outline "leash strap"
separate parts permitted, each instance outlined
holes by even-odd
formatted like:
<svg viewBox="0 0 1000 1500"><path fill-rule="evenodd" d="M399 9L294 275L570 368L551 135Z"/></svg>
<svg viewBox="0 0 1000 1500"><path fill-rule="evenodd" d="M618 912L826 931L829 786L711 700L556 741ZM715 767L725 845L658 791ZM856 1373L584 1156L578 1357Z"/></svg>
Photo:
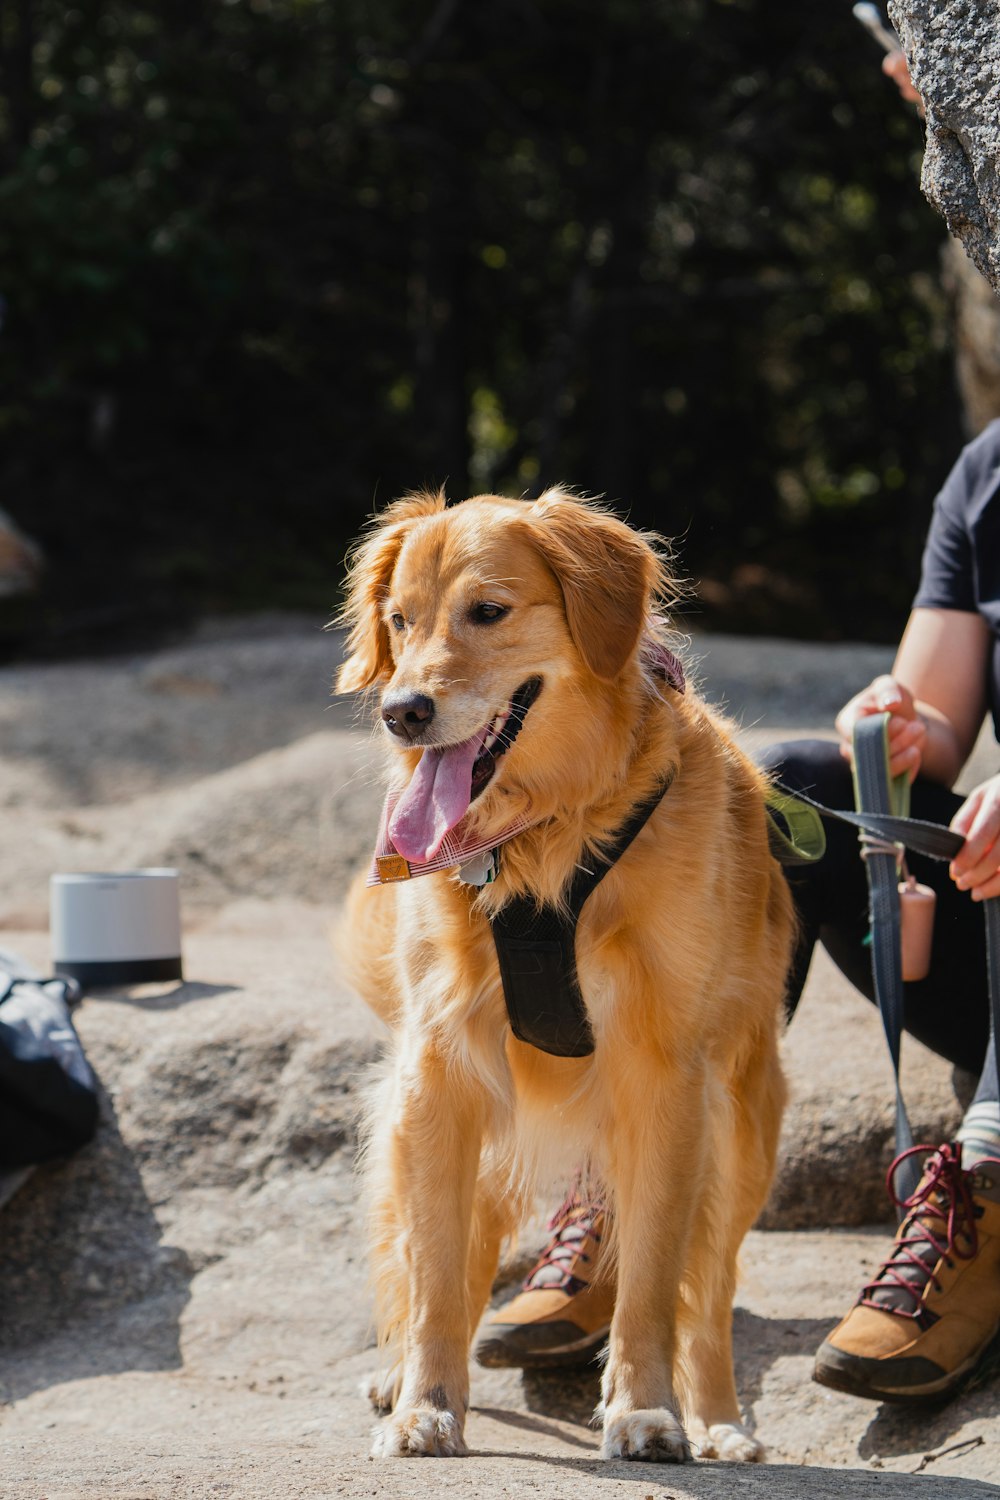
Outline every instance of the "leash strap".
<svg viewBox="0 0 1000 1500"><path fill-rule="evenodd" d="M990 1002L990 1029L988 1048L993 1048L993 1057L998 1079L1000 1081L1000 897L992 897L983 902L986 934L987 965Z"/></svg>
<svg viewBox="0 0 1000 1500"><path fill-rule="evenodd" d="M963 838L944 826L916 818L865 812L852 812L829 808L802 792L775 782L767 797L768 810L771 816L774 851L781 863L789 865L812 863L825 852L825 837L815 831L811 817L805 810L849 824L875 838L902 844L912 851L940 860L952 859L964 844ZM787 829L779 825L789 822L787 804L805 804L793 813L797 827Z"/></svg>
<svg viewBox="0 0 1000 1500"><path fill-rule="evenodd" d="M578 1057L592 1055L595 1045L577 972L575 949L576 930L585 902L642 829L669 788L671 778L661 782L646 800L638 805L616 835L610 848L586 867L580 866L568 893L565 910L537 903L530 895L511 899L490 919L511 1029L517 1038L553 1056Z"/></svg>
<svg viewBox="0 0 1000 1500"><path fill-rule="evenodd" d="M900 1081L900 1053L904 1016L904 996L901 956L898 843L881 837L874 844L865 830L861 838L869 889L872 942L872 969L875 993L894 1073L895 1101L895 1158L910 1150L914 1142ZM905 776L891 784L889 775L888 714L879 714L858 719L853 735L855 798L860 812L892 815L905 812L908 802L909 782ZM897 1170L898 1194L902 1198L913 1196L922 1171L917 1156L906 1156Z"/></svg>

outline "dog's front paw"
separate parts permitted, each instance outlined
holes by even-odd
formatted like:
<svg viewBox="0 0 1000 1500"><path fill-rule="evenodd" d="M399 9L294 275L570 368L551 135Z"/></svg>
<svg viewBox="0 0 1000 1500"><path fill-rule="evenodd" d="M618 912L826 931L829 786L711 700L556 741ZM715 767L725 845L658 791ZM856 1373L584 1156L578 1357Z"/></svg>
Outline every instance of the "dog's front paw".
<svg viewBox="0 0 1000 1500"><path fill-rule="evenodd" d="M375 1430L372 1456L378 1458L421 1456L449 1457L464 1456L467 1452L459 1419L452 1412L428 1408L412 1408L406 1411L398 1411Z"/></svg>
<svg viewBox="0 0 1000 1500"><path fill-rule="evenodd" d="M738 1423L712 1423L708 1428L692 1428L692 1438L697 1456L703 1458L714 1458L726 1461L747 1463L764 1461L765 1448L748 1430Z"/></svg>
<svg viewBox="0 0 1000 1500"><path fill-rule="evenodd" d="M671 1411L665 1408L630 1411L617 1416L606 1416L601 1454L602 1458L675 1463L691 1461L692 1453L681 1424Z"/></svg>

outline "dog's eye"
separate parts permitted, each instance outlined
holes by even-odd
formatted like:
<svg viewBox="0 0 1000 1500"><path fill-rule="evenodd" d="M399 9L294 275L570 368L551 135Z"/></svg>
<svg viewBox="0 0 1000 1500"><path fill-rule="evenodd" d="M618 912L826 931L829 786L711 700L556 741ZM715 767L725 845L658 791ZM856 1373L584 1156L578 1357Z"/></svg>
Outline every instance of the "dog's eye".
<svg viewBox="0 0 1000 1500"><path fill-rule="evenodd" d="M500 620L508 611L506 607L492 602L483 602L473 606L470 610L470 619L476 624L488 624Z"/></svg>
<svg viewBox="0 0 1000 1500"><path fill-rule="evenodd" d="M405 627L405 618L401 613L395 612L390 617L390 621L393 628L397 632L402 631Z"/></svg>

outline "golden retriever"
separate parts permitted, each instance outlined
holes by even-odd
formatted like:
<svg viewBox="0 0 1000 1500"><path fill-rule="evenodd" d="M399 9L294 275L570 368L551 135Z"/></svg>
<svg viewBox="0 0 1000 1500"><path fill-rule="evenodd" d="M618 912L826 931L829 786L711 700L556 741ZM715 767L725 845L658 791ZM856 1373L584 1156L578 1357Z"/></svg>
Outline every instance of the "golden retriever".
<svg viewBox="0 0 1000 1500"><path fill-rule="evenodd" d="M671 579L655 543L594 504L553 489L532 503L483 495L448 507L443 494L413 494L389 506L354 553L343 620L350 631L337 691L377 690L391 770L390 884L372 885L362 874L351 889L340 941L353 983L393 1032L391 1063L373 1098L366 1155L377 1324L395 1362L372 1398L388 1414L376 1432L375 1455L463 1454L470 1345L489 1296L500 1249L551 1174L585 1163L613 1212L618 1295L602 1382L603 1457L672 1461L699 1455L758 1460L764 1450L741 1423L732 1367L731 1320L738 1248L770 1188L784 1094L776 1041L793 919L786 883L769 849L762 777L737 747L724 723L675 677L658 672ZM519 896L558 908L580 863L600 857L638 804L669 783L648 821L583 906L576 937L576 966L595 1048L590 1056L554 1056L516 1038L509 1025L489 916ZM454 868L411 879L449 837L477 847L504 839L494 881L464 884Z"/></svg>

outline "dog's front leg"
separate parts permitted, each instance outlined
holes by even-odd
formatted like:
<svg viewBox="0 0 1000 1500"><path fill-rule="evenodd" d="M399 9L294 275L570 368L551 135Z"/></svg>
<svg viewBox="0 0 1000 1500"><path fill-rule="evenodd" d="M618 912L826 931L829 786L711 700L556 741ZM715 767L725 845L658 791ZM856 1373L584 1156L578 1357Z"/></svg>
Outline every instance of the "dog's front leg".
<svg viewBox="0 0 1000 1500"><path fill-rule="evenodd" d="M376 1193L384 1196L380 1213L396 1219L405 1285L401 1289L402 1376L394 1411L376 1431L374 1456L456 1456L466 1453L463 1431L468 1402L469 1314L466 1289L472 1207L480 1150L482 1125L476 1092L458 1064L430 1041L403 1045L397 1062L393 1106L372 1143L371 1157L382 1180L376 1184Z"/></svg>
<svg viewBox="0 0 1000 1500"><path fill-rule="evenodd" d="M647 1066L633 1054L631 1064L618 1082L630 1092L612 1109L608 1177L612 1184L618 1240L617 1296L602 1387L603 1458L680 1463L691 1458L690 1446L677 1413L673 1381L678 1300L700 1167L701 1080L682 1076L680 1069Z"/></svg>

